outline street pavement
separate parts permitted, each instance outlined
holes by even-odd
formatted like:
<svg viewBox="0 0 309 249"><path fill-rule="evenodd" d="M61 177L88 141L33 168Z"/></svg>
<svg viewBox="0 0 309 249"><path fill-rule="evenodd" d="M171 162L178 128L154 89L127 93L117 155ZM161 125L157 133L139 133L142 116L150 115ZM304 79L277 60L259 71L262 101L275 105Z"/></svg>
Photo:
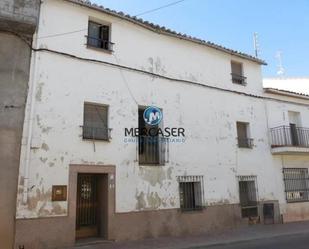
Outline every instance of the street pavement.
<svg viewBox="0 0 309 249"><path fill-rule="evenodd" d="M304 222L300 222L271 225L253 225L215 233L196 236L168 237L164 237L134 241L124 241L116 242L97 240L89 241L78 243L75 247L69 249L210 249L281 249L309 249L309 221Z"/></svg>
<svg viewBox="0 0 309 249"><path fill-rule="evenodd" d="M309 233L304 233L306 234L301 234L281 236L272 238L260 239L241 242L237 242L225 244L218 244L213 246L209 246L193 247L187 249L308 249L309 247Z"/></svg>

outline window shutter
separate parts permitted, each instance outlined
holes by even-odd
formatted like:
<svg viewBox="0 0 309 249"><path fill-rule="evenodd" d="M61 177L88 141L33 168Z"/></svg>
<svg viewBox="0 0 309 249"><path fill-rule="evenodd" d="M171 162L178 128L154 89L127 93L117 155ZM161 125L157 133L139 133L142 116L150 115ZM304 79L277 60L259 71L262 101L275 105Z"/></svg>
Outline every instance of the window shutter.
<svg viewBox="0 0 309 249"><path fill-rule="evenodd" d="M107 140L108 138L108 107L106 106L97 105L93 104L85 104L84 107L84 138L101 139Z"/></svg>
<svg viewBox="0 0 309 249"><path fill-rule="evenodd" d="M241 75L242 75L242 64L240 63L235 62L231 62L231 64L232 74Z"/></svg>

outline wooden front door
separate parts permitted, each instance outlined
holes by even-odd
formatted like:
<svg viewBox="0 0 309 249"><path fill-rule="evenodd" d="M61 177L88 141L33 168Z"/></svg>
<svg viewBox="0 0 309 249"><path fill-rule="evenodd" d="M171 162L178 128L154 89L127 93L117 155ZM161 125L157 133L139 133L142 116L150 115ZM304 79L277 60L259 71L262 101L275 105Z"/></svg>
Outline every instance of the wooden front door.
<svg viewBox="0 0 309 249"><path fill-rule="evenodd" d="M98 175L92 174L78 174L77 189L77 195L76 226L76 238L94 237L98 236L99 232L99 221L98 202L99 204L98 197Z"/></svg>

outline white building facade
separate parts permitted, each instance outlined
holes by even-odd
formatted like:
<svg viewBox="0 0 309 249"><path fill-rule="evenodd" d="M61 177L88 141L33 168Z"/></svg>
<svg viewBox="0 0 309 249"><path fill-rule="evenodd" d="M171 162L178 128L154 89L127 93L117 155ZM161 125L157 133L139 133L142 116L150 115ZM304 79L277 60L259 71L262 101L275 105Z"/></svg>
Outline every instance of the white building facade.
<svg viewBox="0 0 309 249"><path fill-rule="evenodd" d="M16 221L16 247L23 245L27 248L43 248L73 245L78 238L89 237L99 237L109 240L124 240L167 235L198 234L246 224L301 220L309 217L308 205L304 202L308 194L305 170L285 172L286 178L297 176L287 191L283 177L283 168L308 168L308 154L304 137L297 137L298 127L309 127L308 97L271 89L263 90L261 68L264 62L251 56L177 33L88 3L78 1L46 0L41 5L39 26L35 37L26 113L18 189ZM288 134L294 141L273 141L270 129L278 126L291 127L297 132ZM156 106L163 114L160 124L152 126L145 124L144 115L146 107ZM169 128L175 136L164 137L160 135L150 139L147 133L150 129ZM138 137L124 132L132 128L140 128Z"/></svg>

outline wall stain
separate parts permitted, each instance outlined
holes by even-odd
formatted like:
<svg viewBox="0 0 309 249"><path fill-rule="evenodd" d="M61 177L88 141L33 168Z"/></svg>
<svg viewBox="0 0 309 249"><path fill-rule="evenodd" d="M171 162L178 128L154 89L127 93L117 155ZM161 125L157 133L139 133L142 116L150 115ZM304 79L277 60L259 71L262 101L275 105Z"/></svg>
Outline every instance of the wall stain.
<svg viewBox="0 0 309 249"><path fill-rule="evenodd" d="M144 192L142 191L139 195L137 191L135 197L137 201L136 205L136 209L139 210L145 209L146 205L146 202L144 198L145 196Z"/></svg>
<svg viewBox="0 0 309 249"><path fill-rule="evenodd" d="M49 167L52 167L56 164L54 162L50 162L48 163Z"/></svg>
<svg viewBox="0 0 309 249"><path fill-rule="evenodd" d="M44 84L45 83L42 82L38 83L38 84L35 97L36 99L36 101L40 102L42 99L42 89L44 85Z"/></svg>
<svg viewBox="0 0 309 249"><path fill-rule="evenodd" d="M42 148L43 150L48 151L49 150L49 146L45 143L44 142L41 146L41 150Z"/></svg>
<svg viewBox="0 0 309 249"><path fill-rule="evenodd" d="M167 180L172 180L172 167L170 167L166 170L165 168L159 167L140 167L139 170L139 175L142 179L146 181L152 186L156 186L156 184L159 184L161 188L162 186L164 181Z"/></svg>
<svg viewBox="0 0 309 249"><path fill-rule="evenodd" d="M44 157L46 158L41 157L39 158L41 162L45 163L48 159L49 158Z"/></svg>
<svg viewBox="0 0 309 249"><path fill-rule="evenodd" d="M52 128L53 127L45 126L42 124L41 119L39 115L37 115L36 118L38 127L41 129L42 133L44 133L48 134L48 133Z"/></svg>
<svg viewBox="0 0 309 249"><path fill-rule="evenodd" d="M36 189L36 195L34 196L29 196L28 201L28 206L29 210L35 210L37 207L39 202L43 202L41 204L41 206L48 201L52 200L51 199L51 190L44 192L44 189L42 189L42 192L40 189Z"/></svg>

